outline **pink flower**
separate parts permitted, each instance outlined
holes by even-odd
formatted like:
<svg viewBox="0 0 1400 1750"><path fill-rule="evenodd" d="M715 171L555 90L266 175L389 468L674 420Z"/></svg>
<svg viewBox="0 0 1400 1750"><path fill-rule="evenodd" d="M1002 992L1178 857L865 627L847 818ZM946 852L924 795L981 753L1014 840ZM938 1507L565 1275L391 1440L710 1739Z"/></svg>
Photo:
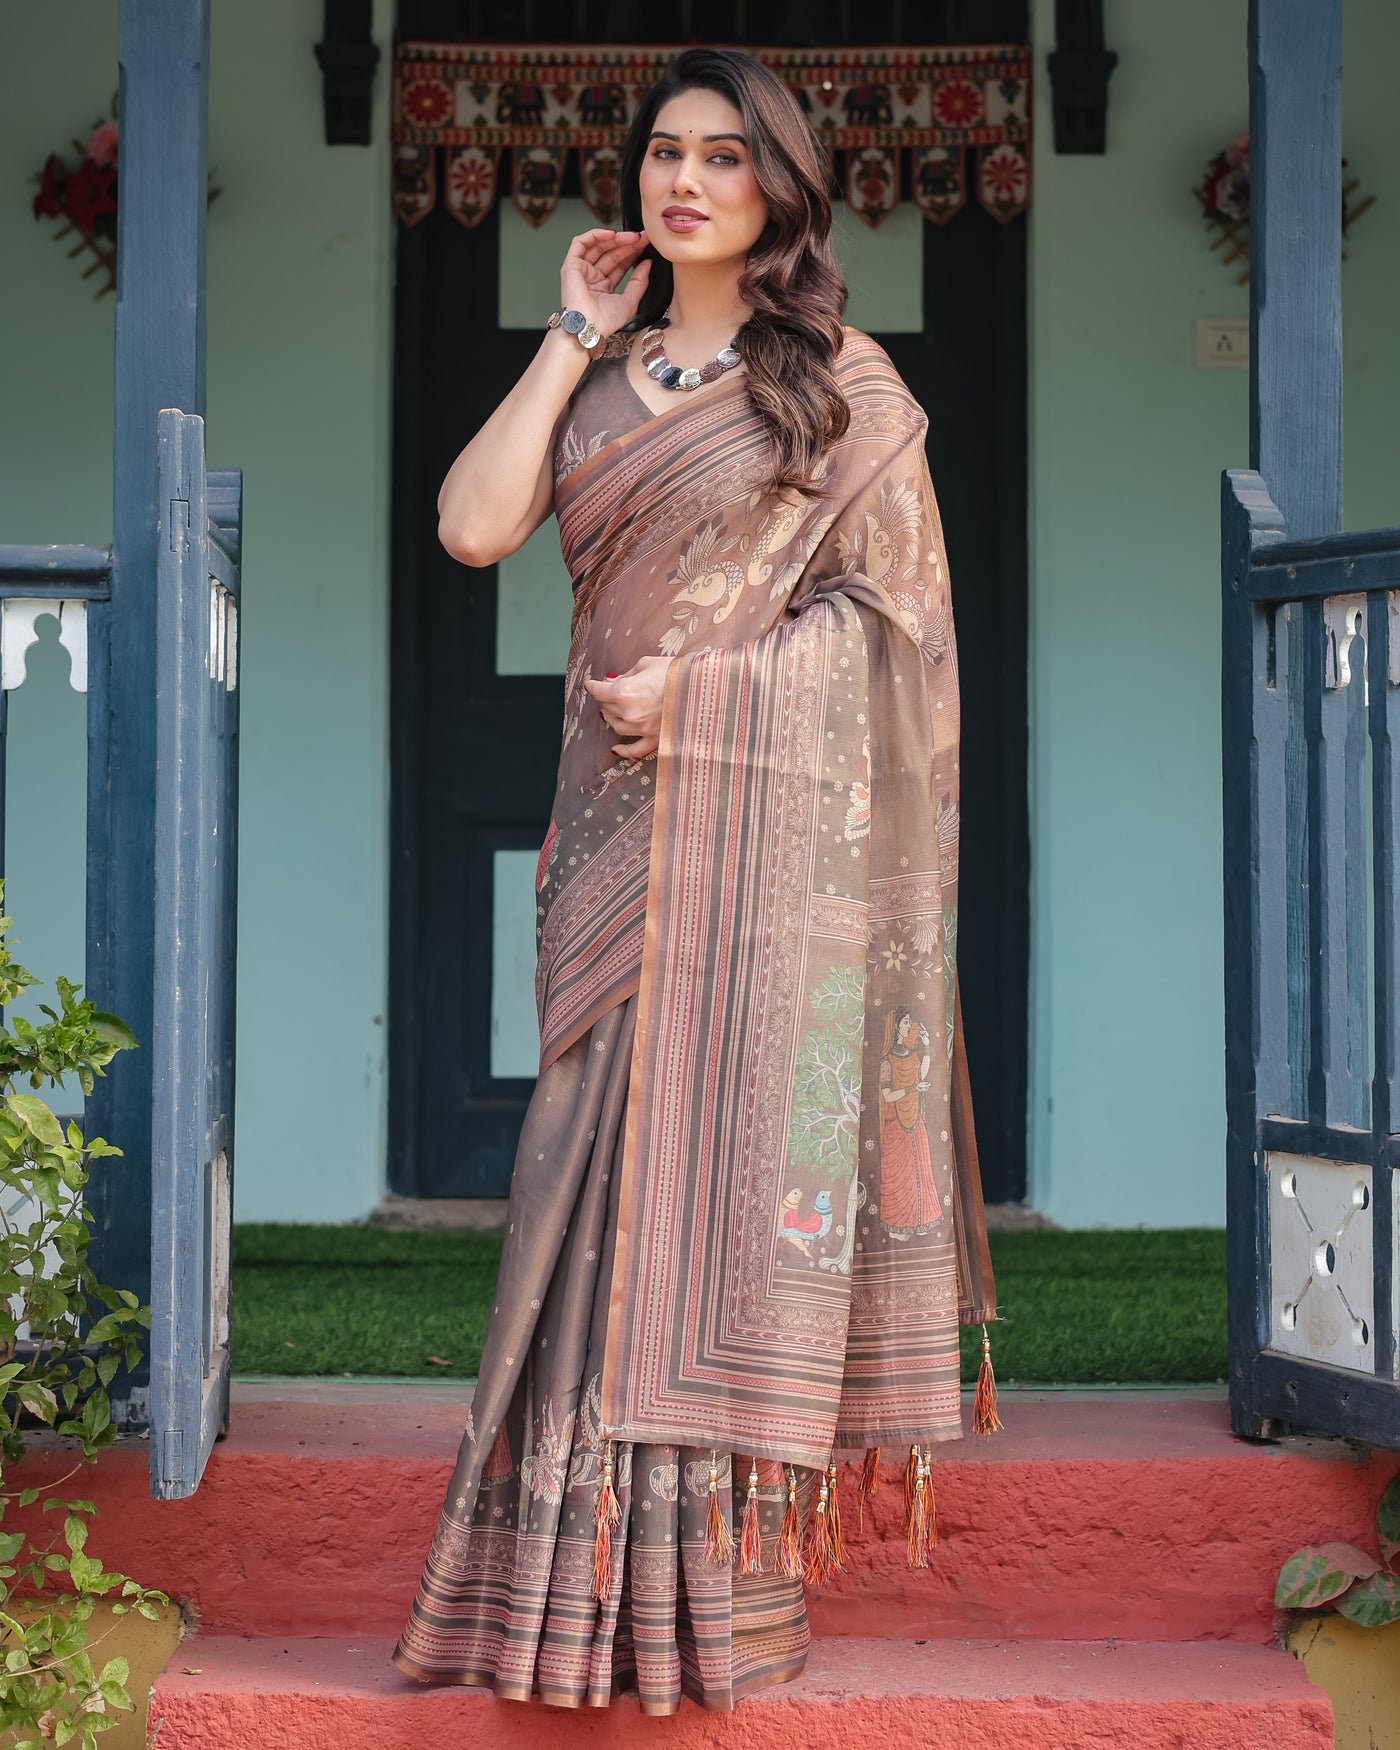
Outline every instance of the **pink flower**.
<svg viewBox="0 0 1400 1750"><path fill-rule="evenodd" d="M1249 135L1246 129L1229 142L1225 149L1226 160L1232 166L1247 165L1249 157Z"/></svg>
<svg viewBox="0 0 1400 1750"><path fill-rule="evenodd" d="M107 167L116 164L118 153L118 121L112 120L100 125L94 130L87 143L86 156L99 167Z"/></svg>

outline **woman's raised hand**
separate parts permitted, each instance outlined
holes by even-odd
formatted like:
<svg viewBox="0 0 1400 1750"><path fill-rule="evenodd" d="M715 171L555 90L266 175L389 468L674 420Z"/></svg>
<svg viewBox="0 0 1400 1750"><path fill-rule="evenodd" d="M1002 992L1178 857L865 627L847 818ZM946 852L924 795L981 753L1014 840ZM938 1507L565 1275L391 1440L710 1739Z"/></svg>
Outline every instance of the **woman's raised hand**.
<svg viewBox="0 0 1400 1750"><path fill-rule="evenodd" d="M618 232L601 227L574 237L561 269L561 292L563 307L578 309L595 324L605 337L614 333L634 317L650 276L650 260L637 262L648 241L645 232ZM614 289L625 272L636 263L627 287L621 292Z"/></svg>

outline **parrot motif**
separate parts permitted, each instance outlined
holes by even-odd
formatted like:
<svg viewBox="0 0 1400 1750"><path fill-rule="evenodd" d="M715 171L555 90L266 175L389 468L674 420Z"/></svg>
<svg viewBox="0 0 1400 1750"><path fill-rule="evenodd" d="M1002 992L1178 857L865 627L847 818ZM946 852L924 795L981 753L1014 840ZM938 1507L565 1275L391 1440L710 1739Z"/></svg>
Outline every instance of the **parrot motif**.
<svg viewBox="0 0 1400 1750"><path fill-rule="evenodd" d="M780 1211L779 1238L788 1241L810 1259L812 1255L811 1244L823 1240L830 1230L833 1222L833 1208L829 1190L822 1190L815 1193L813 1213L803 1216L799 1214L802 1197L801 1189L793 1188L784 1198Z"/></svg>

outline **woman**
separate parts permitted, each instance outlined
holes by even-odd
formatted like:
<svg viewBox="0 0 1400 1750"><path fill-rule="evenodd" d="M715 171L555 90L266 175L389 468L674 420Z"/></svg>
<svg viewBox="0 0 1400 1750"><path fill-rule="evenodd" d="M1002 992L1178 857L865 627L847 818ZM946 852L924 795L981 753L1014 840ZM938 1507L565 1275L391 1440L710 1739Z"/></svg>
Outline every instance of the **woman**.
<svg viewBox="0 0 1400 1750"><path fill-rule="evenodd" d="M926 419L877 345L841 325L845 288L830 249L827 175L796 99L759 61L732 51L688 50L639 109L622 165L625 230L576 237L561 270L562 304L519 383L453 465L438 499L443 543L466 564L496 563L556 510L575 591L559 787L537 874L542 1068L519 1144L498 1293L460 1456L396 1662L411 1675L578 1707L636 1687L644 1713L674 1713L684 1692L712 1710L802 1670L809 1638L801 1585L841 1570L838 1456L866 1454L865 1487L877 1482L881 1444L907 1466L911 1562L926 1566L933 1537L931 1443L960 1435L958 1321L992 1317L994 1304L956 1023L957 681L941 535L922 447ZM884 1015L901 1004L934 1041L922 1096L945 1219L894 1245L862 1209L881 1202L878 1080Z"/></svg>
<svg viewBox="0 0 1400 1750"><path fill-rule="evenodd" d="M934 1228L942 1216L942 1202L935 1182L923 1097L930 1089L930 1044L928 1032L905 1007L896 1006L886 1016L879 1075L881 1200L877 1212L881 1223L892 1236L904 1240Z"/></svg>

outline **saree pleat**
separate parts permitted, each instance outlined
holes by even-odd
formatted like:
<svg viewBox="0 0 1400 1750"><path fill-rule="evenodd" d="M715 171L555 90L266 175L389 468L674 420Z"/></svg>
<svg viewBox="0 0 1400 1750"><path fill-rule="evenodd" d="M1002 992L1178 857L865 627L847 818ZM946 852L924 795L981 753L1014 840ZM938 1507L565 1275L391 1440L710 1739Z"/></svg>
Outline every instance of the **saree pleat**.
<svg viewBox="0 0 1400 1750"><path fill-rule="evenodd" d="M621 1521L614 1535L607 1590L602 1602L593 1597L596 1499L605 1445L597 1417L626 1095L636 1020L636 997L604 1016L542 1076L521 1133L499 1288L470 1422L409 1620L393 1657L400 1668L422 1679L488 1687L505 1700L538 1698L557 1707L605 1706L617 1692L636 1690L643 1713L673 1714L684 1694L708 1709L725 1709L749 1691L801 1672L809 1638L801 1585L771 1571L786 1489L770 1467L758 1495L767 1571L746 1576L703 1555L711 1449L613 1443ZM718 1463L721 1506L739 1536L732 1495L733 1456L721 1454Z"/></svg>
<svg viewBox="0 0 1400 1750"><path fill-rule="evenodd" d="M850 330L836 367L852 416L814 495L770 487L768 440L737 373L656 417L628 385L625 358L593 366L564 420L555 455L556 510L575 593L559 783L536 875L541 1069L517 1149L498 1292L458 1461L395 1662L419 1679L490 1686L501 1697L594 1707L631 1688L645 1713L673 1713L684 1695L713 1710L802 1670L809 1634L801 1583L776 1567L793 1479L814 1575L830 1571L816 1484L833 1457L901 1447L922 1468L934 1443L961 1435L958 1324L996 1316L956 990L959 767L957 670L941 530L923 452L924 416L877 345ZM584 683L658 653L671 657L655 759L621 759ZM724 1554L724 1526L738 1549L750 1472L762 1552L757 1572ZM911 1563L928 1565L911 1528Z"/></svg>

